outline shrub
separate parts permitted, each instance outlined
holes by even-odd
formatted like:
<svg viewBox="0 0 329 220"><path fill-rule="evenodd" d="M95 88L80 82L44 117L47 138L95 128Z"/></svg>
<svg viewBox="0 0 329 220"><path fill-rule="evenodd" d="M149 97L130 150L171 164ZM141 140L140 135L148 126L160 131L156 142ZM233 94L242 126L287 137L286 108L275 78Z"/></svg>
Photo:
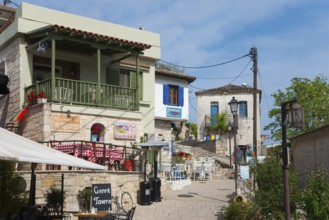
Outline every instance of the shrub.
<svg viewBox="0 0 329 220"><path fill-rule="evenodd" d="M320 168L314 171L310 171L308 175L308 184L302 192L301 201L301 207L305 214L308 219L329 219L329 179L327 175L327 171L322 164Z"/></svg>
<svg viewBox="0 0 329 220"><path fill-rule="evenodd" d="M26 193L21 190L19 186L20 176L14 172L15 170L15 164L9 161L0 160L0 218L3 217L9 216L12 214L19 214L23 207L27 207L27 197Z"/></svg>
<svg viewBox="0 0 329 220"><path fill-rule="evenodd" d="M60 215L62 199L62 197L64 201L65 197L65 193L64 191L62 196L62 191L59 189L53 187L46 193L46 197L47 207L49 212L54 215Z"/></svg>
<svg viewBox="0 0 329 220"><path fill-rule="evenodd" d="M235 202L234 201L230 203L230 204L225 210L224 217L223 215L223 220L255 220L260 219L258 211L258 209L255 203L251 203Z"/></svg>

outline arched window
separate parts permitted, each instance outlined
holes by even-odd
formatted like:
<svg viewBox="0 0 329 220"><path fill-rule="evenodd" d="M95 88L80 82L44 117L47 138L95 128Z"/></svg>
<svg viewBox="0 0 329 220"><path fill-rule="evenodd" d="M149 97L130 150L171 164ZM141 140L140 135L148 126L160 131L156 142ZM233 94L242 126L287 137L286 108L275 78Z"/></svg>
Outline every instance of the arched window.
<svg viewBox="0 0 329 220"><path fill-rule="evenodd" d="M104 142L104 138L105 136L106 130L104 125L100 123L96 123L92 125L91 130L91 141L93 141Z"/></svg>

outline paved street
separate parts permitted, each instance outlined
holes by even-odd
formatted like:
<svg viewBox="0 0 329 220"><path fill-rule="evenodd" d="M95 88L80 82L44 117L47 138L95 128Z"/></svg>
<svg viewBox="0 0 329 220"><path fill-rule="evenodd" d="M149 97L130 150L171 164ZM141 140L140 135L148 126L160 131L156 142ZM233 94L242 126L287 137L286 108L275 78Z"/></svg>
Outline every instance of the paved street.
<svg viewBox="0 0 329 220"><path fill-rule="evenodd" d="M161 202L155 203L148 206L143 206L137 205L136 211L134 216L134 220L197 220L201 219L206 220L217 220L221 219L222 213L222 208L228 205L228 201L234 196L234 179L217 179L217 178L210 181L203 182L197 181L192 181L192 184L185 187L181 190L172 191L171 189L161 194L163 198Z"/></svg>

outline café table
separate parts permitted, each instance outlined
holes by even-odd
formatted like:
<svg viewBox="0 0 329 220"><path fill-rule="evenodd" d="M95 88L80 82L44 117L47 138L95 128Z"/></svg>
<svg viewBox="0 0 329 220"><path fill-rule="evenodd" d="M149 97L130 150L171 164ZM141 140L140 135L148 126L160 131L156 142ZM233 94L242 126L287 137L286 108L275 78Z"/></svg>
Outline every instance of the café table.
<svg viewBox="0 0 329 220"><path fill-rule="evenodd" d="M92 213L84 213L80 212L73 215L73 216L78 217L79 220L101 220L110 219L108 218L109 216L109 212L105 211L100 211L102 212Z"/></svg>

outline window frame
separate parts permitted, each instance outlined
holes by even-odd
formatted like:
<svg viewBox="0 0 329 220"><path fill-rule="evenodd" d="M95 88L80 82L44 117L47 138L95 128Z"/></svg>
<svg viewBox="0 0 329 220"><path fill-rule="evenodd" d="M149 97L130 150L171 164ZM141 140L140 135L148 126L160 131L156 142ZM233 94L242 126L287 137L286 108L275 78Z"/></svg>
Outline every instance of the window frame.
<svg viewBox="0 0 329 220"><path fill-rule="evenodd" d="M239 101L239 117L242 118L247 118L248 116L248 105L247 101Z"/></svg>

